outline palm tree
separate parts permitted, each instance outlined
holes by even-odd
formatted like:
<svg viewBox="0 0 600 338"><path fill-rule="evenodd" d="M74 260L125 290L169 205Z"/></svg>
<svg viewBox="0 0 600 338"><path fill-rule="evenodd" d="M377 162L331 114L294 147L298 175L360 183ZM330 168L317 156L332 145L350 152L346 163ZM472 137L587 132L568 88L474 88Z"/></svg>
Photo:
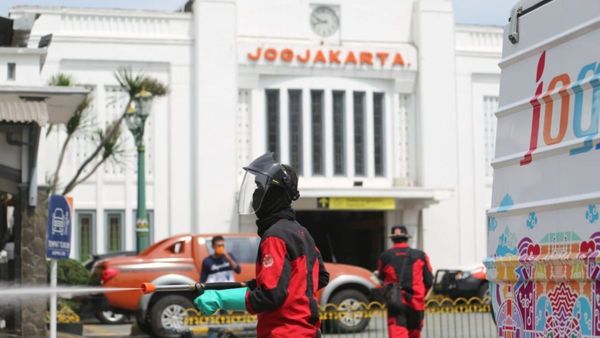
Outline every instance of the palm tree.
<svg viewBox="0 0 600 338"><path fill-rule="evenodd" d="M98 128L93 139L98 141L94 150L82 163L77 169L75 173L62 190L62 195L66 195L73 190L76 186L90 178L102 164L111 159L116 160L117 155L122 153L122 145L120 141L122 123L126 115L128 109L133 103L135 96L144 89L149 92L155 97L165 96L168 92L168 87L156 79L140 73L135 74L129 69L123 68L115 72L115 77L120 86L128 95L128 101L123 112L103 130ZM49 180L49 193L56 193L59 189L59 178L65 155L71 140L78 133L89 132L87 110L93 98L88 96L77 109L65 127L67 136L62 144L56 168ZM56 86L71 86L74 82L72 77L67 74L61 73L52 77L49 83ZM55 128L51 125L48 130L47 135ZM90 170L82 177L88 166Z"/></svg>

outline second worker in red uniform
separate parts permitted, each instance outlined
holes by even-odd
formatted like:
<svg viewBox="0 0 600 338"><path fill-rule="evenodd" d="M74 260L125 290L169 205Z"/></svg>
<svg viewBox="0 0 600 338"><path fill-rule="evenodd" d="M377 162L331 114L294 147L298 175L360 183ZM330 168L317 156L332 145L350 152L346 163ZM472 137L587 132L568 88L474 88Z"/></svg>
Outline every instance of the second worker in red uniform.
<svg viewBox="0 0 600 338"><path fill-rule="evenodd" d="M381 254L378 265L378 270L384 285L392 283L399 283L402 289L402 301L403 305L401 310L388 310L388 334L390 338L419 338L421 333L424 319L425 297L433 282L433 276L428 256L422 251L410 248L408 244L409 235L406 226L393 226L390 237L394 243L393 247Z"/></svg>

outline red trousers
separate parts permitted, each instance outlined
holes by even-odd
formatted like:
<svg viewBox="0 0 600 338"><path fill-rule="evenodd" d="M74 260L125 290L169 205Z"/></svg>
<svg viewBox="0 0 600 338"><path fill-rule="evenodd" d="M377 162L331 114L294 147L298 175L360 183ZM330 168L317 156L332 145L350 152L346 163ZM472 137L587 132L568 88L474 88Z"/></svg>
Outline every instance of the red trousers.
<svg viewBox="0 0 600 338"><path fill-rule="evenodd" d="M421 330L423 326L424 312L408 309L400 315L388 313L388 338L421 338Z"/></svg>

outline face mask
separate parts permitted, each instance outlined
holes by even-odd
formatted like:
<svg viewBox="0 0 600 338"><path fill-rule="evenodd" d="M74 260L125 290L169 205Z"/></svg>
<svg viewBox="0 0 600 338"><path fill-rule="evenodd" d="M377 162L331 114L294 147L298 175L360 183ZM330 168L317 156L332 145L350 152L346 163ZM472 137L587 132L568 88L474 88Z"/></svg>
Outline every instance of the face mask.
<svg viewBox="0 0 600 338"><path fill-rule="evenodd" d="M264 197L264 192L265 194L264 188L260 187L257 187L254 192L253 194L252 203L252 207L255 212L257 212L261 205L261 203Z"/></svg>

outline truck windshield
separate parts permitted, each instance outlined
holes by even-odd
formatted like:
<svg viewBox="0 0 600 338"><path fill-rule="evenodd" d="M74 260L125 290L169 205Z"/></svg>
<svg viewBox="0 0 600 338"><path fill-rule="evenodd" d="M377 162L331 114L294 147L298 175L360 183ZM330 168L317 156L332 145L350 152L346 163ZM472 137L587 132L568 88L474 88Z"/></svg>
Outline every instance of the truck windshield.
<svg viewBox="0 0 600 338"><path fill-rule="evenodd" d="M256 261L256 257L259 240L259 238L255 237L247 238L249 237L225 237L225 246L226 250L234 256L238 263L253 263ZM211 240L206 240L206 248L211 256L214 252Z"/></svg>

